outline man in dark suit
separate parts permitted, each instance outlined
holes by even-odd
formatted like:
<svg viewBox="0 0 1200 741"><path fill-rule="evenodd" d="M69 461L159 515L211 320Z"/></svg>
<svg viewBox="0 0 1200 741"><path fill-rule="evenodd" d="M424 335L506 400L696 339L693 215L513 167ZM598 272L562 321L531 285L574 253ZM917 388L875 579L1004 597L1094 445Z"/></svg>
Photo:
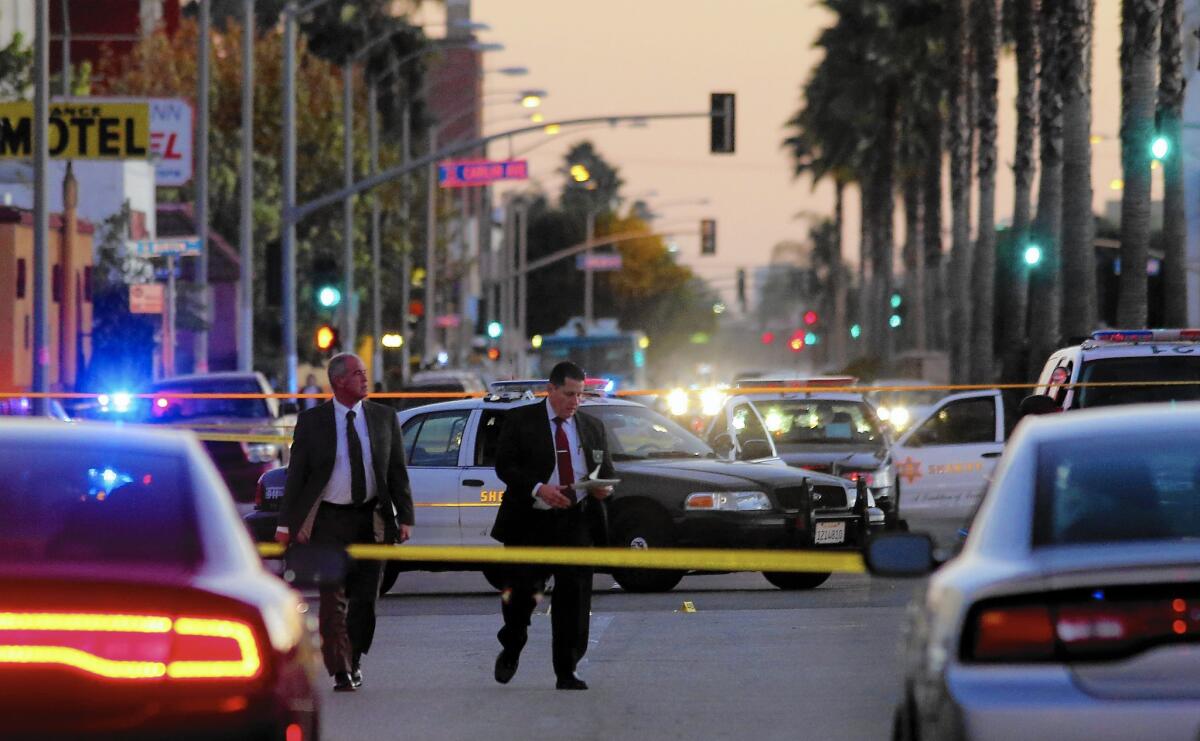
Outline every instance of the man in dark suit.
<svg viewBox="0 0 1200 741"><path fill-rule="evenodd" d="M604 501L612 487L592 488L587 495L578 495L571 486L599 467L599 478L612 478L613 468L603 424L599 419L577 411L583 392L584 371L572 362L564 361L555 366L550 374L547 400L513 410L507 417L498 442L496 472L507 487L491 535L504 544L514 546L575 546L606 545L598 525L604 522ZM553 665L558 689L585 690L588 685L574 673L587 648L590 618L592 568L564 566L511 568L501 602L504 624L497 636L503 648L496 660L493 674L498 682L507 683L515 673L536 602L551 574L555 577L551 609Z"/></svg>
<svg viewBox="0 0 1200 741"><path fill-rule="evenodd" d="M298 415L275 540L285 544L292 541L344 548L353 543L400 543L409 539L413 522L413 507L399 424L394 409L367 400L368 382L365 366L359 357L345 352L331 359L327 370L334 398ZM378 561L353 561L343 583L321 589L319 619L324 662L337 691L353 691L362 685L361 656L369 651L375 627L375 609L382 578L382 564Z"/></svg>

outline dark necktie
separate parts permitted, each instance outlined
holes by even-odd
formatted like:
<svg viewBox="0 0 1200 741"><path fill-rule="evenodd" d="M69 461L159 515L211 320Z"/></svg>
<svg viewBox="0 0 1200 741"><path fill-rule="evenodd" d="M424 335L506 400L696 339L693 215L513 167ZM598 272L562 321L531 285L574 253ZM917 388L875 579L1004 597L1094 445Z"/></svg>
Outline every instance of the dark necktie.
<svg viewBox="0 0 1200 741"><path fill-rule="evenodd" d="M560 485L569 486L574 483L575 479L572 462L570 444L564 426L564 420L558 416L553 419L556 426L555 435L555 447ZM566 495L574 500L573 491Z"/></svg>
<svg viewBox="0 0 1200 741"><path fill-rule="evenodd" d="M346 422L348 449L351 467L351 491L353 504L360 504L366 502L366 480L362 446L361 442L354 424L356 413L352 409L346 413Z"/></svg>

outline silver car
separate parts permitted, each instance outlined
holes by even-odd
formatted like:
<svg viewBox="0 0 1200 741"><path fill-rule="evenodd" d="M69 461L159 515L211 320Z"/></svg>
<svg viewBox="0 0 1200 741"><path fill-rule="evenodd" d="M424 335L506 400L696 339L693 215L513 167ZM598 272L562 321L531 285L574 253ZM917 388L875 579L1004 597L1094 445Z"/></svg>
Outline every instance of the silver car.
<svg viewBox="0 0 1200 741"><path fill-rule="evenodd" d="M906 641L903 697L896 711L894 739L1200 739L1200 454L1200 403L1075 412L1023 421L1005 453L960 555L937 570L914 601ZM934 569L931 541L920 534L897 533L878 536L867 549L868 566L879 575L916 575Z"/></svg>

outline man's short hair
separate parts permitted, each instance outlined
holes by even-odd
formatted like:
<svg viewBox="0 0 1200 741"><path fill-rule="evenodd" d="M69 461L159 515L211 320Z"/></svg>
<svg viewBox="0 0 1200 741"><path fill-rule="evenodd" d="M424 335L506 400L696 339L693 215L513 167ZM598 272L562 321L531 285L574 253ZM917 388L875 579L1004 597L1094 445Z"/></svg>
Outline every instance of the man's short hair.
<svg viewBox="0 0 1200 741"><path fill-rule="evenodd" d="M568 378L582 382L586 379L584 370L576 364L570 361L561 361L552 368L548 380L550 384L561 387Z"/></svg>
<svg viewBox="0 0 1200 741"><path fill-rule="evenodd" d="M329 362L327 370L329 380L331 384L337 379L340 378L346 374L346 366L351 358L360 360L355 353L340 353L334 356Z"/></svg>

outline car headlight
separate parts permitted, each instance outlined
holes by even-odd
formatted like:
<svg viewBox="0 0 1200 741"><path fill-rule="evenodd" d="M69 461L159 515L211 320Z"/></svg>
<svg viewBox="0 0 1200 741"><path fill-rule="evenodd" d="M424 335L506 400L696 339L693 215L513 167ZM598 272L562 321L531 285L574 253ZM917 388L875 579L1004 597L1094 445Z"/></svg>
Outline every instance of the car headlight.
<svg viewBox="0 0 1200 741"><path fill-rule="evenodd" d="M770 501L765 492L755 491L729 491L725 492L696 492L688 496L685 502L685 508L689 510L730 511L759 511L772 509Z"/></svg>
<svg viewBox="0 0 1200 741"><path fill-rule="evenodd" d="M689 406L689 399L688 394L683 388L677 388L670 391L666 398L667 405L669 413L674 416L682 416L687 413Z"/></svg>
<svg viewBox="0 0 1200 741"><path fill-rule="evenodd" d="M279 446L269 443L243 443L243 446L247 460L254 463L264 463L273 461L277 459L279 454Z"/></svg>
<svg viewBox="0 0 1200 741"><path fill-rule="evenodd" d="M911 414L907 408L898 406L890 409L890 422L895 429L899 430L904 428L911 422Z"/></svg>
<svg viewBox="0 0 1200 741"><path fill-rule="evenodd" d="M699 396L702 414L706 416L715 416L720 413L724 404L726 396L723 391L716 387L710 387L701 391Z"/></svg>

